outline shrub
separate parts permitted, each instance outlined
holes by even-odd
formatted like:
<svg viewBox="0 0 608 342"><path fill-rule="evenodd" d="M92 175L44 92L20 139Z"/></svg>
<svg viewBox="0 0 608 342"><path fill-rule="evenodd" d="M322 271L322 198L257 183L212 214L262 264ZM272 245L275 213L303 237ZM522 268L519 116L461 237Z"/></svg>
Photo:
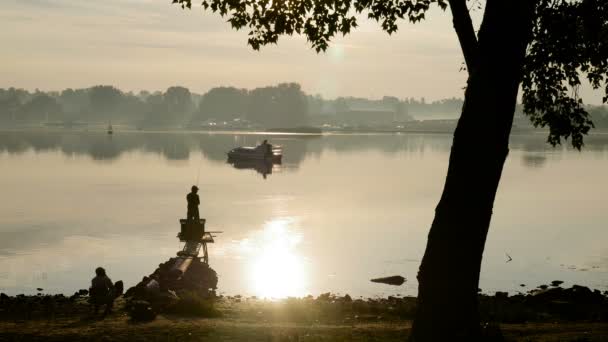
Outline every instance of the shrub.
<svg viewBox="0 0 608 342"><path fill-rule="evenodd" d="M215 308L214 300L210 298L204 298L193 292L184 292L180 294L180 299L168 307L167 308L166 312L180 315L184 315L202 317L212 318L221 316L221 312Z"/></svg>

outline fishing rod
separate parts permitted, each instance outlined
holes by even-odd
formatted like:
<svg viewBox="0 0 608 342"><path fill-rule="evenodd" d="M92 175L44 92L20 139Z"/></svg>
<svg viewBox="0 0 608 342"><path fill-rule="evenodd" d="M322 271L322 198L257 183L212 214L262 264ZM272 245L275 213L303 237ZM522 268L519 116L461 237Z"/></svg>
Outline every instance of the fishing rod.
<svg viewBox="0 0 608 342"><path fill-rule="evenodd" d="M200 177L200 171L203 157L202 156L202 151L199 151L200 155L199 157L198 169L197 173L196 182L195 184L198 188Z"/></svg>

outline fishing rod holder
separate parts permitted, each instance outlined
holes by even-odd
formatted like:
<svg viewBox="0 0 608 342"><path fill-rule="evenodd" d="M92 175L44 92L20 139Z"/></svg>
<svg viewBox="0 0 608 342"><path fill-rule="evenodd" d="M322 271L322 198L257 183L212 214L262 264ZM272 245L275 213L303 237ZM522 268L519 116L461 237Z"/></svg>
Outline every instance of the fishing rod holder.
<svg viewBox="0 0 608 342"><path fill-rule="evenodd" d="M214 234L223 233L218 231L209 232L205 231L205 227L206 219L193 220L181 219L180 220L181 229L177 236L180 241L185 243L182 250L177 253L178 256L183 257L198 257L202 248L203 254L201 260L207 264L209 263L209 259L207 245L209 243L214 243Z"/></svg>

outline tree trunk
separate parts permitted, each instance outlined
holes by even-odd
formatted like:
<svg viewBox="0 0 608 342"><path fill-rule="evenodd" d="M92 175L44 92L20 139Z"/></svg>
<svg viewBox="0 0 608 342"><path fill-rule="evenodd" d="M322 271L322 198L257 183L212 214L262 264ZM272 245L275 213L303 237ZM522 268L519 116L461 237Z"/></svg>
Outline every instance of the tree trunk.
<svg viewBox="0 0 608 342"><path fill-rule="evenodd" d="M531 33L533 1L519 0L488 0L478 38L478 48L475 69L469 68L469 77L462 113L455 131L446 180L442 196L436 209L425 252L418 275L419 286L416 315L410 341L446 341L477 340L480 336L477 296L482 256L492 213L492 209L504 163L508 153L508 142L515 108L525 52Z"/></svg>

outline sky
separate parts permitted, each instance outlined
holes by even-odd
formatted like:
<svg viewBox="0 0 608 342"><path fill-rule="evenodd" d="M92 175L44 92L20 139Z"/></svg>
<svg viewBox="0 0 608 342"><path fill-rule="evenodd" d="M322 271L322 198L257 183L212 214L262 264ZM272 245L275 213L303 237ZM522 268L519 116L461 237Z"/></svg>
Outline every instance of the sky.
<svg viewBox="0 0 608 342"><path fill-rule="evenodd" d="M328 52L317 54L303 36L282 37L277 45L263 47L261 51L253 51L247 44L247 31L234 31L219 15L204 11L198 6L186 11L166 0L115 0L93 1L71 0L4 0L0 12L0 40L3 51L0 55L0 87L16 87L29 89L52 90L87 87L99 84L111 84L125 91L162 90L175 85L187 86L192 92L203 93L216 86L235 86L241 88L252 88L286 82L299 82L307 93L326 97L351 96L378 98L387 95L403 98L413 97L431 100L462 96L467 74L460 69L464 61L452 26L450 13L435 9L426 15L428 19L417 25L402 21L399 31L391 36L381 31L377 22L363 20L359 28L349 35L334 39ZM601 94L584 88L581 95L589 103L600 104Z"/></svg>

